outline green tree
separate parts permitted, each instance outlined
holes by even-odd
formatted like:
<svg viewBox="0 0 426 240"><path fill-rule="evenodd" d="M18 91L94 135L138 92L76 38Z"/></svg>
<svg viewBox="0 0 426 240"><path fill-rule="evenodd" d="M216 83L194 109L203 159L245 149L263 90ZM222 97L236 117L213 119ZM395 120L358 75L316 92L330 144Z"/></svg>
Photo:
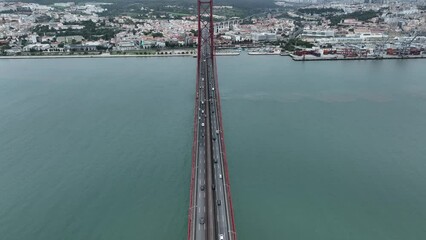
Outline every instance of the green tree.
<svg viewBox="0 0 426 240"><path fill-rule="evenodd" d="M155 38L160 37L164 37L163 33L159 32L154 32L156 33L152 33L152 36Z"/></svg>
<svg viewBox="0 0 426 240"><path fill-rule="evenodd" d="M283 49L289 51L293 51L298 47L309 48L313 47L313 44L310 43L302 40L300 39L290 39L286 44L285 42Z"/></svg>
<svg viewBox="0 0 426 240"><path fill-rule="evenodd" d="M194 36L198 36L198 30L191 29L190 31Z"/></svg>

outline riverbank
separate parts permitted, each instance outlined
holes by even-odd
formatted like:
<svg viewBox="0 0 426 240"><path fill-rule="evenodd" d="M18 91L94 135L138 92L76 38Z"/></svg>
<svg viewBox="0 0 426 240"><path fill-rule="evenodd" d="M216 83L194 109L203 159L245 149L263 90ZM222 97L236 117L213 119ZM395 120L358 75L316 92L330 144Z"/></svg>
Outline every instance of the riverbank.
<svg viewBox="0 0 426 240"><path fill-rule="evenodd" d="M398 56L388 55L380 57L371 56L359 57L345 57L342 55L337 55L331 56L331 55L318 57L311 55L298 56L296 55L290 54L289 56L295 61L329 61L350 60L382 60L403 59L425 59L426 55L416 55L402 56Z"/></svg>
<svg viewBox="0 0 426 240"><path fill-rule="evenodd" d="M43 55L21 56L0 56L0 60L3 59L43 59L74 58L135 58L170 57L197 57L193 54L154 54L150 55L134 54L98 54L96 55ZM268 55L270 56L275 55L287 56L291 57L295 61L334 61L345 60L381 60L404 59L425 59L426 55L395 56L389 55L381 57L368 56L366 57L345 57L341 55L334 55L322 56L318 57L310 55L300 56L284 53L279 54L247 54L253 56L263 56ZM217 53L216 56L239 56L241 53Z"/></svg>
<svg viewBox="0 0 426 240"><path fill-rule="evenodd" d="M49 55L27 56L0 56L0 59L45 59L66 58L140 58L159 57L191 57L194 55L192 54L161 54L147 55L125 54L101 54L99 55Z"/></svg>
<svg viewBox="0 0 426 240"><path fill-rule="evenodd" d="M44 59L67 58L136 58L157 57L196 57L196 55L192 54L154 54L150 55L132 54L98 54L96 55L41 55L19 56L0 56L0 59ZM237 56L241 54L239 53L231 53L223 52L221 53L216 53L216 56Z"/></svg>

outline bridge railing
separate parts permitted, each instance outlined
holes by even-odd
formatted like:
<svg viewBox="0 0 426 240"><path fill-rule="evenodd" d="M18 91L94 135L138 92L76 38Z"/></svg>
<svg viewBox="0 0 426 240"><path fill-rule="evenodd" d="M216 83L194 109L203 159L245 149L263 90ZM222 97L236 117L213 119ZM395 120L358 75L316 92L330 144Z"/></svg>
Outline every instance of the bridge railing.
<svg viewBox="0 0 426 240"><path fill-rule="evenodd" d="M194 209L194 191L195 183L196 167L198 143L198 133L197 114L199 106L198 96L199 82L199 62L198 60L197 66L196 89L195 93L194 116L193 142L192 155L191 172L190 195L190 201L188 212L188 240L192 240L191 238L192 234L192 230L194 211L196 212L196 209Z"/></svg>
<svg viewBox="0 0 426 240"><path fill-rule="evenodd" d="M230 180L229 175L228 164L226 154L226 149L224 139L224 132L222 116L222 112L220 95L217 71L216 57L214 55L213 59L213 63L215 74L215 82L217 90L216 91L216 96L218 108L218 114L220 130L221 145L222 151L222 156L225 170L225 174L226 188L228 201L229 205L229 209L231 221L231 231L232 239L235 240L237 239L235 224L234 216L234 212L232 203L232 199L230 185Z"/></svg>

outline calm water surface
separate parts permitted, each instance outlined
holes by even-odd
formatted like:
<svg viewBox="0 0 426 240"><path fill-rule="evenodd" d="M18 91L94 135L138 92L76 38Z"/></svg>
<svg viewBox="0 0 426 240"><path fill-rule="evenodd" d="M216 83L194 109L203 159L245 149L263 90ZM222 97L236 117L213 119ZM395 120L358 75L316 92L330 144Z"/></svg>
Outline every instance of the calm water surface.
<svg viewBox="0 0 426 240"><path fill-rule="evenodd" d="M293 62L284 57L242 55L238 57L224 57L218 59L226 139L237 227L239 239L362 240L414 240L426 238L426 85L426 60L403 61L311 62L307 63ZM45 60L0 60L0 239L14 240L99 239L185 239L189 188L195 67L195 58L150 58L146 59L67 59Z"/></svg>

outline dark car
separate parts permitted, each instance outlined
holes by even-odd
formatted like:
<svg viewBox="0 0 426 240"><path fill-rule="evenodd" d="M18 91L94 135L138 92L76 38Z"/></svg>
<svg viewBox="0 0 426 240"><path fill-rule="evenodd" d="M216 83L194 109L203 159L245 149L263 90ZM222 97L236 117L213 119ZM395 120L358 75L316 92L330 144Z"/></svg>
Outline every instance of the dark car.
<svg viewBox="0 0 426 240"><path fill-rule="evenodd" d="M201 191L204 191L205 189L205 185L203 185L200 187Z"/></svg>
<svg viewBox="0 0 426 240"><path fill-rule="evenodd" d="M221 204L221 200L217 200L217 205L220 206Z"/></svg>
<svg viewBox="0 0 426 240"><path fill-rule="evenodd" d="M201 217L200 220L200 224L204 224L205 222L204 217Z"/></svg>
<svg viewBox="0 0 426 240"><path fill-rule="evenodd" d="M212 184L212 190L215 190L215 186L216 185Z"/></svg>

